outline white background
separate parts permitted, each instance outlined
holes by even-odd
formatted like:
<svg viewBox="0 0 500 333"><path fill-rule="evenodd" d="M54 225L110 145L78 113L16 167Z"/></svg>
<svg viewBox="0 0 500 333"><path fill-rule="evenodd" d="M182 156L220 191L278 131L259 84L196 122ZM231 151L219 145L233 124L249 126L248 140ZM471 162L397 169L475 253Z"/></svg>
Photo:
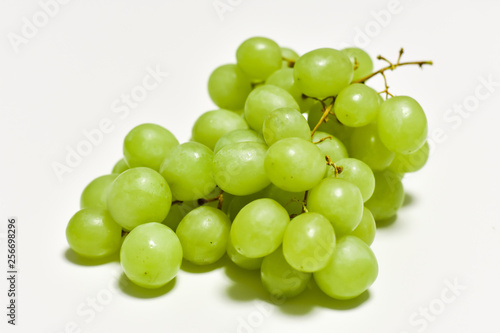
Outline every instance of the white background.
<svg viewBox="0 0 500 333"><path fill-rule="evenodd" d="M2 272L0 287L0 331L15 332L179 332L465 332L499 332L500 290L499 151L500 51L499 1L394 0L396 10L386 16L391 1L289 1L242 0L164 1L69 1L44 23L38 1L1 0L0 8L0 39L1 227L1 269L6 272L5 234L8 215L19 217L19 268L18 327L6 325L7 284ZM374 58L378 53L394 60L400 47L405 47L405 60L433 60L436 65L420 70L416 67L401 68L388 75L392 93L414 96L426 110L433 150L427 167L403 180L409 199L394 223L379 229L373 247L380 266L379 277L367 294L353 302L335 302L314 289L281 305L274 305L259 284L258 273L243 273L229 264L207 272L186 266L172 284L156 292L144 292L133 285L118 287L124 281L118 261L93 266L77 260L68 250L64 232L68 220L79 208L79 195L86 184L96 177L110 172L114 163L121 157L121 143L128 130L141 123L154 122L167 127L182 141L189 140L192 123L203 112L214 108L205 89L210 72L221 64L235 62L235 50L244 39L257 35L266 36L301 53L320 47L363 46ZM105 117L112 121L112 130L59 181L53 169L54 163L66 164L67 149L74 149L86 139L83 132L96 129ZM128 114L113 112L113 103L139 86L151 67L170 74ZM10 42L34 16L41 27L16 47ZM226 11L219 14L213 5L226 4ZM419 313L430 308L427 319Z"/></svg>

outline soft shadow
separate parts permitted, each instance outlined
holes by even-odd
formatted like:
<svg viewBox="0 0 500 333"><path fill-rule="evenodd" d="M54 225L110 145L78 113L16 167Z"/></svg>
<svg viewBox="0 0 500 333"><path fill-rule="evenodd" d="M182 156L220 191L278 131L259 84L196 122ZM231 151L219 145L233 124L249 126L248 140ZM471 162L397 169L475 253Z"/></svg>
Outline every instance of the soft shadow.
<svg viewBox="0 0 500 333"><path fill-rule="evenodd" d="M128 279L123 272L117 282L119 288L126 294L132 297L146 299L158 297L163 295L171 291L175 287L176 283L176 277L165 285L159 288L153 289L144 288L137 285Z"/></svg>
<svg viewBox="0 0 500 333"><path fill-rule="evenodd" d="M200 265L194 264L184 259L183 260L181 265L181 269L186 272L195 274L204 273L218 269L228 264L229 259L228 259L227 255L224 255L223 257L216 262L212 264L204 265Z"/></svg>
<svg viewBox="0 0 500 333"><path fill-rule="evenodd" d="M68 261L76 265L83 266L95 266L105 264L112 262L119 262L119 251L113 254L102 258L87 258L79 255L70 248L65 250L63 255Z"/></svg>
<svg viewBox="0 0 500 333"><path fill-rule="evenodd" d="M385 228L389 227L394 224L394 223L397 219L397 214L387 219L381 220L376 220L376 227L379 228Z"/></svg>
<svg viewBox="0 0 500 333"><path fill-rule="evenodd" d="M262 285L260 277L260 269L252 270L247 270L239 267L231 261L225 266L224 270L226 274L234 283L234 284L228 287L226 291L230 298L237 301L246 301L258 299L266 301L269 299L269 294Z"/></svg>
<svg viewBox="0 0 500 333"><path fill-rule="evenodd" d="M408 206L414 203L415 201L415 197L412 195L408 193L405 193L405 196L404 201L402 205L404 207Z"/></svg>

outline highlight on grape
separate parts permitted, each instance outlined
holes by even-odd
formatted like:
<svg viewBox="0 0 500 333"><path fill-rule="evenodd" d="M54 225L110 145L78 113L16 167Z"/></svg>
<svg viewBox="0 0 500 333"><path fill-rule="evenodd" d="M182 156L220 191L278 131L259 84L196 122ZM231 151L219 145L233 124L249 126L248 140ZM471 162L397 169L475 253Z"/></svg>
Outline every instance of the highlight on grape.
<svg viewBox="0 0 500 333"><path fill-rule="evenodd" d="M416 172L425 165L429 154L426 116L420 104L410 96L394 96L389 90L386 73L399 67L432 65L430 61L402 61L402 48L395 63L378 55L387 65L375 71L371 56L359 48L333 49L324 47L301 55L265 37L253 37L244 41L236 50L236 63L222 65L214 70L208 80L208 92L217 109L202 114L192 128L192 140L181 144L170 131L158 124L141 124L132 129L124 139L123 156L109 174L94 178L81 193L80 209L69 221L65 234L72 250L83 257L100 258L119 253L122 268L129 280L143 288L158 288L167 284L177 275L183 260L199 265L213 264L226 256L243 270L259 270L263 286L274 299L284 299L298 295L314 282L326 295L339 300L352 299L364 293L374 282L378 274L378 262L370 246L375 238L377 222L395 217L404 200L403 178L405 173ZM375 75L384 78L385 89L377 91L366 83Z"/></svg>

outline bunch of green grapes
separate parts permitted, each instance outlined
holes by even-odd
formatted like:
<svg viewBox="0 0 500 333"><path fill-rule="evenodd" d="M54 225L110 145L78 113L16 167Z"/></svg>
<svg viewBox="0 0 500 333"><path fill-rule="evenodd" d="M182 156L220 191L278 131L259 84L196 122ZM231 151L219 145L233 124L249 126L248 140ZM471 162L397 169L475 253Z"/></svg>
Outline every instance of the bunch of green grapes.
<svg viewBox="0 0 500 333"><path fill-rule="evenodd" d="M118 252L124 272L131 281L144 288L157 288L166 284L176 276L183 259L198 265L213 264L226 255L241 269L260 270L263 287L276 297L292 297L304 291L313 280L327 296L342 300L357 297L372 285L378 274L378 263L370 246L375 239L376 222L394 217L404 200L403 175L423 168L428 158L427 121L422 107L411 97L390 95L386 83L385 99L365 82L372 77L406 64L429 64L425 62L400 63L401 54L396 63L375 72L370 56L358 47L339 50L328 48L317 49L300 56L291 49L279 47L273 40L256 36L243 42L236 51L236 63L223 65L213 71L208 81L208 93L219 109L203 113L193 125L191 141L180 144L173 134L158 124L142 124L132 129L124 140L123 157L114 167L111 174L96 178L83 190L80 209L70 220L66 232L70 247L81 256L99 258Z"/></svg>

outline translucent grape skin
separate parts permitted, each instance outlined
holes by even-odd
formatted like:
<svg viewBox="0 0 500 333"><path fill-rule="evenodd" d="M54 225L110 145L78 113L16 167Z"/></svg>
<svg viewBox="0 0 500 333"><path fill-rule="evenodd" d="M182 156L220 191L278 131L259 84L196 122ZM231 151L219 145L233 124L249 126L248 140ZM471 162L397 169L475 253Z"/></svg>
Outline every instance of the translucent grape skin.
<svg viewBox="0 0 500 333"><path fill-rule="evenodd" d="M171 206L172 196L169 186L163 177L157 172L152 169L144 167L136 167L128 170L119 175L111 185L108 195L107 204L109 212L116 222L122 226L125 230L131 230L141 224L153 221L163 221L166 217Z"/></svg>
<svg viewBox="0 0 500 333"><path fill-rule="evenodd" d="M338 121L334 115L330 115L327 122L322 122L317 130L326 133L333 136L341 141L347 149L349 146L350 140L353 130L353 128L344 125ZM322 104L318 102L311 106L308 112L308 122L311 130L313 130L320 120L322 116Z"/></svg>
<svg viewBox="0 0 500 333"><path fill-rule="evenodd" d="M239 130L235 130L225 134L218 140L214 148L214 153L216 153L225 146L241 142L253 142L265 144L263 137L258 133L253 130L249 129L241 129Z"/></svg>
<svg viewBox="0 0 500 333"><path fill-rule="evenodd" d="M266 154L267 146L263 144L254 142L241 142L226 146L221 149L215 154L212 167L214 177L216 184L224 191L238 196L248 195L260 191L270 184L269 180L264 167L264 161Z"/></svg>
<svg viewBox="0 0 500 333"><path fill-rule="evenodd" d="M290 266L284 258L281 247L263 259L261 267L261 279L262 283L268 292L275 297L282 298L290 298L296 296L304 291L308 284L313 274L299 271Z"/></svg>
<svg viewBox="0 0 500 333"><path fill-rule="evenodd" d="M205 145L195 142L188 142L175 147L165 159L160 168L160 173L168 183L173 195L177 200L186 201L199 199L204 197L214 190L216 186L213 176L212 170L213 152Z"/></svg>
<svg viewBox="0 0 500 333"><path fill-rule="evenodd" d="M396 154L391 164L388 168L390 170L400 174L415 172L421 169L426 163L428 159L429 155L429 146L427 142L420 148L416 151L412 153L407 155L401 154Z"/></svg>
<svg viewBox="0 0 500 333"><path fill-rule="evenodd" d="M244 41L238 48L236 52L237 65L252 79L257 80L264 80L275 71L281 68L282 64L281 48L275 42L270 39L262 37L253 37Z"/></svg>
<svg viewBox="0 0 500 333"><path fill-rule="evenodd" d="M375 220L371 212L368 208L364 207L363 211L363 215L361 220L359 224L350 234L352 236L356 236L364 242L369 246L373 243L375 237L376 231L376 225Z"/></svg>
<svg viewBox="0 0 500 333"><path fill-rule="evenodd" d="M402 154L409 154L415 152L425 143L427 136L427 120L424 112L421 106L413 98L406 96L395 96L384 101L381 106L377 119L378 132L381 141L391 151Z"/></svg>
<svg viewBox="0 0 500 333"><path fill-rule="evenodd" d="M155 222L151 222L139 226L133 230L126 236L121 248L120 255L121 265L126 276L134 283L142 287L151 289L162 287L173 279L176 275L182 262L183 252L179 239L173 231L165 225Z"/></svg>
<svg viewBox="0 0 500 333"><path fill-rule="evenodd" d="M234 110L234 111L242 109L244 106L245 101L252 89L251 81L237 65L233 64L226 64L215 69L211 74L208 81L208 91L211 99L219 108L223 109Z"/></svg>
<svg viewBox="0 0 500 333"><path fill-rule="evenodd" d="M365 126L375 120L379 109L379 96L376 91L364 84L356 83L348 86L339 93L334 103L333 110L338 120L344 125L352 127L360 127Z"/></svg>
<svg viewBox="0 0 500 333"><path fill-rule="evenodd" d="M350 152L351 157L358 159L364 162L374 171L380 171L386 169L392 162L395 156L394 152L388 150L381 140L378 133L377 124L371 123L369 125L355 129L352 134L351 139L349 152Z"/></svg>
<svg viewBox="0 0 500 333"><path fill-rule="evenodd" d="M340 51L348 57L352 64L354 69L354 72L352 81L356 81L364 77L365 77L373 72L373 62L370 56L363 50L359 48L352 47L346 48Z"/></svg>
<svg viewBox="0 0 500 333"><path fill-rule="evenodd" d="M389 170L387 170L380 172L375 172L375 190L372 196L365 204L365 205L372 213L376 221L385 220L394 216L402 205L404 200L404 189L400 179L397 174Z"/></svg>
<svg viewBox="0 0 500 333"><path fill-rule="evenodd" d="M282 242L284 233L289 220L289 216L286 210L277 202L271 199L263 198L254 201L243 207L234 220L230 232L231 241L237 251L245 257L254 258L263 257L270 254L278 248Z"/></svg>
<svg viewBox="0 0 500 333"><path fill-rule="evenodd" d="M335 235L334 230L329 220L320 214L312 212L308 212L297 216L291 220L286 229L283 240L283 253L286 260L293 268L302 272L314 272L324 268L335 249Z"/></svg>
<svg viewBox="0 0 500 333"><path fill-rule="evenodd" d="M314 99L308 98L304 96L300 90L295 82L294 77L294 72L292 68L287 67L276 71L267 78L266 83L268 85L273 85L281 88L287 91L295 100L298 104L301 112L306 112L315 101Z"/></svg>
<svg viewBox="0 0 500 333"><path fill-rule="evenodd" d="M247 270L256 270L261 268L261 265L264 258L263 257L255 258L249 258L244 256L237 251L231 241L230 236L227 243L227 253L232 262L238 266Z"/></svg>
<svg viewBox="0 0 500 333"><path fill-rule="evenodd" d="M229 218L220 210L212 207L204 206L200 206L187 214L182 220L178 226L176 232L182 246L184 259L198 265L205 265L215 263L226 253L227 243L231 226Z"/></svg>
<svg viewBox="0 0 500 333"><path fill-rule="evenodd" d="M107 210L95 207L85 208L77 212L70 220L66 229L66 237L71 249L81 256L92 258L101 258L117 252L119 250L121 243L122 228L115 222Z"/></svg>
<svg viewBox="0 0 500 333"><path fill-rule="evenodd" d="M375 187L375 180L373 172L369 166L365 163L359 160L352 158L346 158L335 162L337 168L341 168L340 172L336 174L333 168L329 169L329 177L336 177L340 179L343 179L356 185L359 189L365 202L371 197L374 191Z"/></svg>
<svg viewBox="0 0 500 333"><path fill-rule="evenodd" d="M338 241L335 251L325 268L313 274L316 283L321 290L330 297L341 300L345 300L354 298L360 295L372 285L378 274L378 264L375 256L370 248L361 240L353 236L345 236Z"/></svg>
<svg viewBox="0 0 500 333"><path fill-rule="evenodd" d="M124 157L128 166L132 168L137 167L148 167L154 170L158 171L162 162L166 156L179 142L171 132L159 125L147 123L139 125L132 129L125 138L123 148Z"/></svg>
<svg viewBox="0 0 500 333"><path fill-rule="evenodd" d="M346 158L348 158L348 154L347 150L342 142L338 139L330 134L324 132L316 131L313 136L312 140L316 145L320 149L324 155L326 155L334 162Z"/></svg>
<svg viewBox="0 0 500 333"><path fill-rule="evenodd" d="M321 48L309 52L301 56L296 62L294 68L294 78L299 88L305 95L318 98L324 98L330 96L335 96L351 82L353 75L353 67L348 57L338 50L327 48Z"/></svg>
<svg viewBox="0 0 500 333"><path fill-rule="evenodd" d="M81 195L80 202L80 209L92 207L107 209L107 196L111 185L118 175L119 174L110 174L108 175L100 176L92 181L86 186Z"/></svg>
<svg viewBox="0 0 500 333"><path fill-rule="evenodd" d="M243 118L234 112L226 110L220 109L206 112L197 119L192 129L192 137L193 141L204 144L212 150L214 150L217 141L225 134L238 129L248 129L248 125Z"/></svg>
<svg viewBox="0 0 500 333"><path fill-rule="evenodd" d="M119 174L129 169L129 167L126 162L124 158L123 158L118 161L117 161L112 170L112 173L117 174Z"/></svg>
<svg viewBox="0 0 500 333"><path fill-rule="evenodd" d="M289 108L279 108L270 113L264 121L262 132L266 143L269 146L282 139L290 137L297 137L306 140L310 140L310 130L307 121L301 113L295 109Z"/></svg>
<svg viewBox="0 0 500 333"><path fill-rule="evenodd" d="M329 220L333 227L337 237L347 234L354 230L361 220L363 211L363 198L357 186L344 180L335 178L325 178L316 186L310 190L307 199L307 208L309 212L316 212L321 214Z"/></svg>
<svg viewBox="0 0 500 333"><path fill-rule="evenodd" d="M326 170L326 163L324 155L319 148L311 142L300 138L296 138L292 137L283 139L275 143L268 149L264 163L266 173L272 183L283 190L291 192L298 192L305 191L313 187L319 183L325 174Z"/></svg>

